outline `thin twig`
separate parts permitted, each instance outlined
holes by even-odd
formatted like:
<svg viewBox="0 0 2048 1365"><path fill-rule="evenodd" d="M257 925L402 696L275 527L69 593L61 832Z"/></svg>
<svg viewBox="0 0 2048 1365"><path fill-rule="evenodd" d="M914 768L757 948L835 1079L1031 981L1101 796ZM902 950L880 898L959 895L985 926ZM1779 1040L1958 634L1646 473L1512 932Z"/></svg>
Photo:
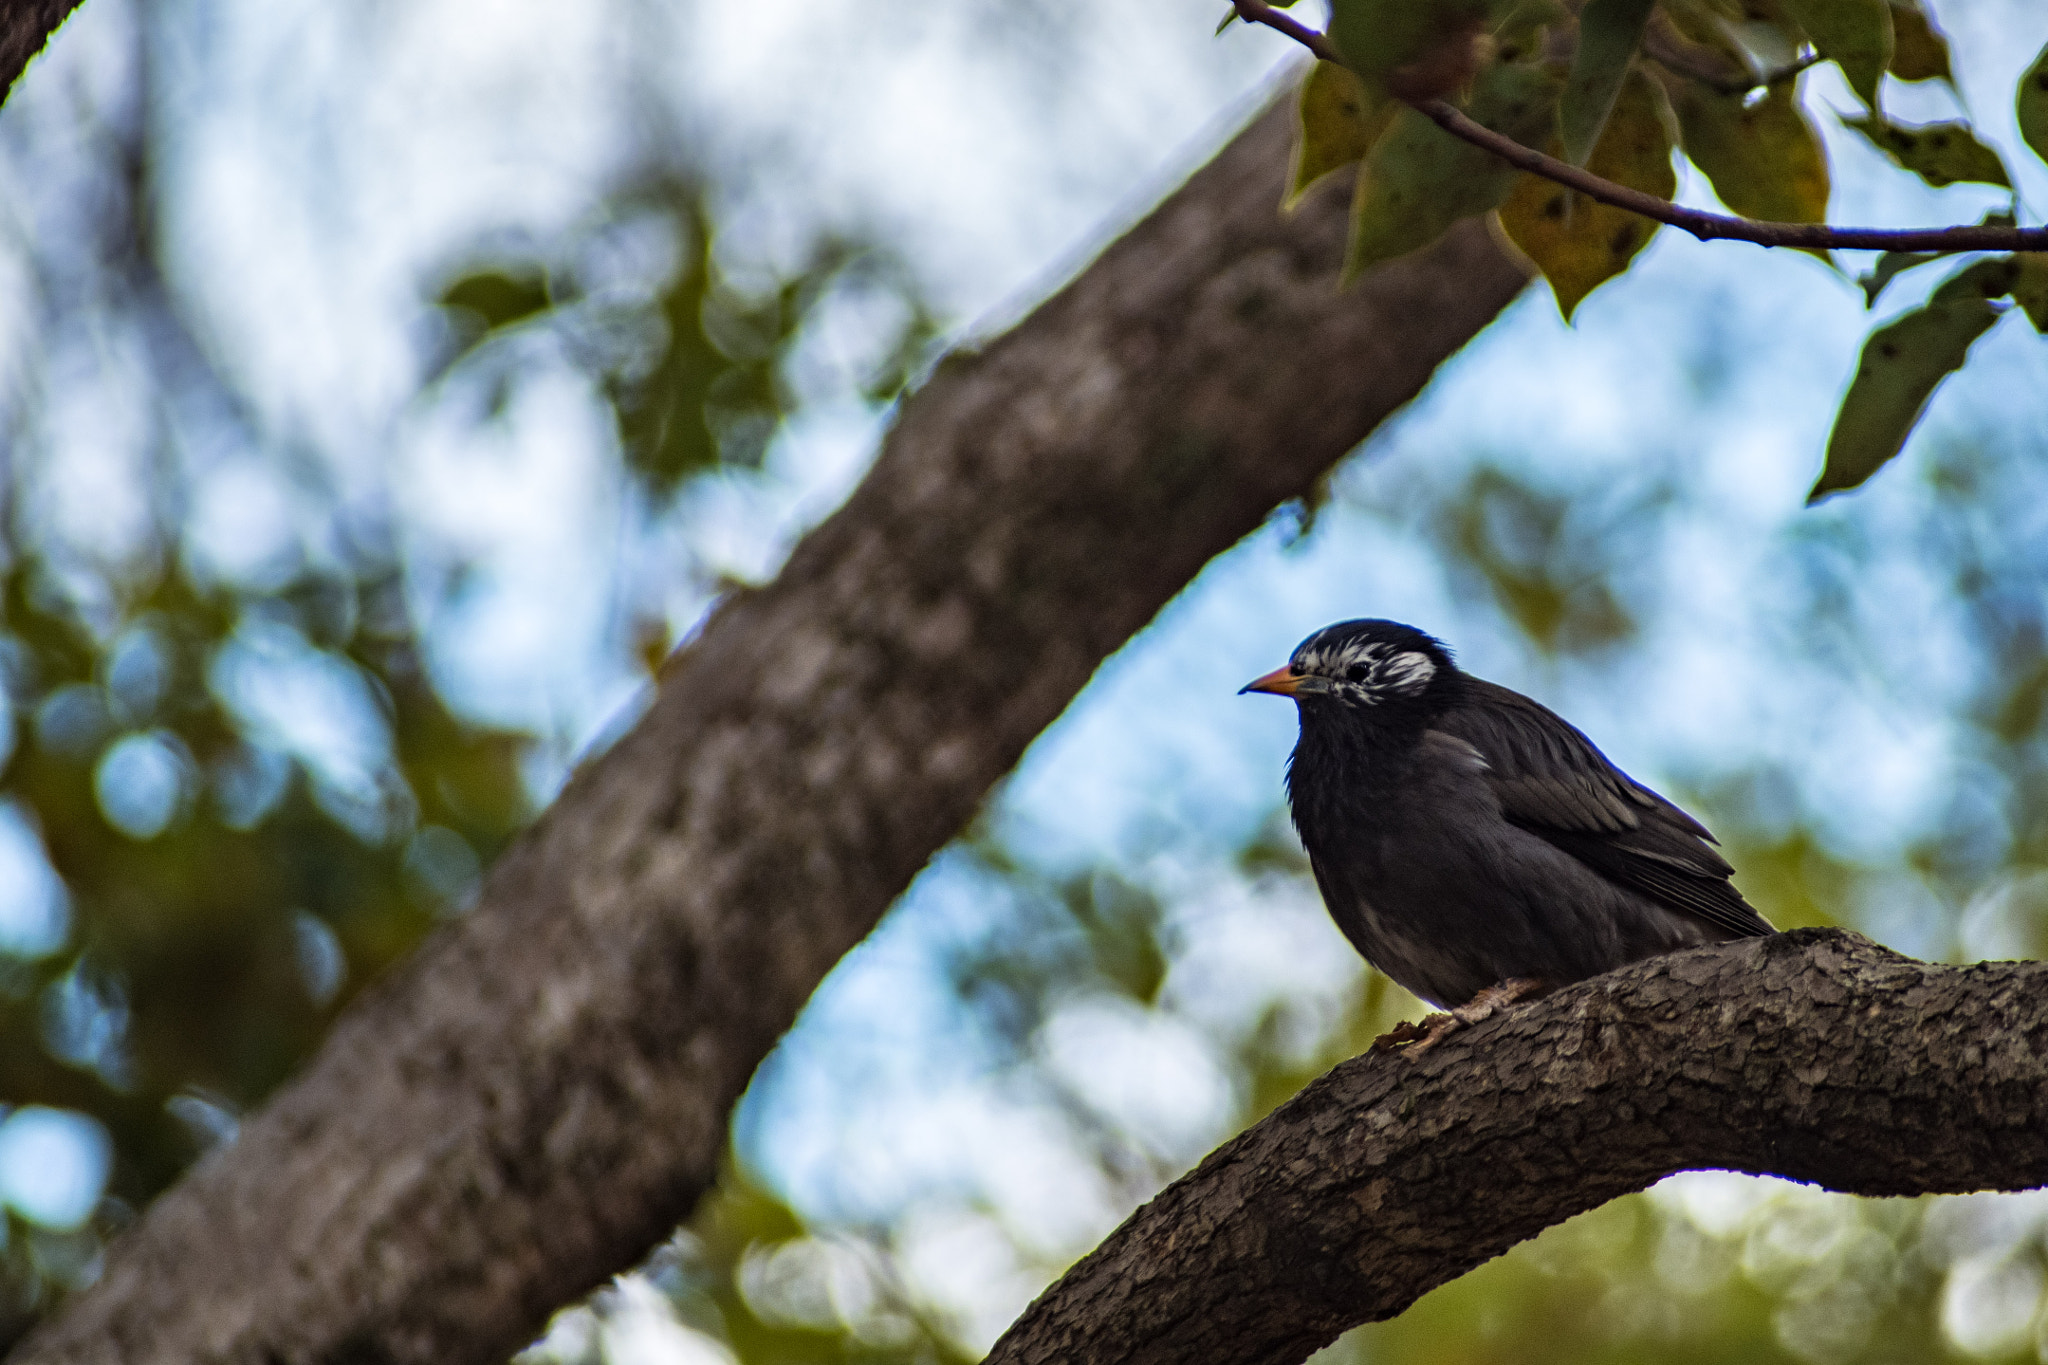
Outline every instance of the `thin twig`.
<svg viewBox="0 0 2048 1365"><path fill-rule="evenodd" d="M1340 55L1334 43L1323 33L1310 28L1262 0L1231 0L1239 16L1245 22L1263 24L1293 39L1323 60L1342 66L1349 65Z"/></svg>
<svg viewBox="0 0 2048 1365"><path fill-rule="evenodd" d="M1731 75L1708 64L1653 24L1644 32L1642 47L1643 54L1672 73L1694 81L1726 96L1742 95L1759 88L1767 88L1791 79L1825 59L1817 52L1811 52L1783 66L1759 76L1734 68L1739 74Z"/></svg>
<svg viewBox="0 0 2048 1365"><path fill-rule="evenodd" d="M1752 220L1691 209L1619 184L1525 146L1480 124L1442 99L1414 102L1410 105L1452 135L1487 150L1519 168L1583 193L1592 199L1682 229L1703 240L1721 239L1745 241L1772 247L1914 251L2048 251L2048 227L2027 228L1990 225L1965 225L1942 228L1880 229ZM1315 31L1262 0L1232 0L1241 18L1268 26L1295 40L1321 59L1348 66L1326 34Z"/></svg>

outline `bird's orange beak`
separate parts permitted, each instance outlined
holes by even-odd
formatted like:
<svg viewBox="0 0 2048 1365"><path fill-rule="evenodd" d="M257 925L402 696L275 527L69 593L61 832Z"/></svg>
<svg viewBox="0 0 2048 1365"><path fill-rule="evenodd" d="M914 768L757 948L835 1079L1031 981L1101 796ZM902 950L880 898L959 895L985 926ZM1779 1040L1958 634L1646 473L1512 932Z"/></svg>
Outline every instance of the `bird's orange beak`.
<svg viewBox="0 0 2048 1365"><path fill-rule="evenodd" d="M1285 665L1250 682L1240 690L1240 695L1252 692L1262 692L1292 697L1296 695L1304 680L1303 676L1293 673L1290 665Z"/></svg>

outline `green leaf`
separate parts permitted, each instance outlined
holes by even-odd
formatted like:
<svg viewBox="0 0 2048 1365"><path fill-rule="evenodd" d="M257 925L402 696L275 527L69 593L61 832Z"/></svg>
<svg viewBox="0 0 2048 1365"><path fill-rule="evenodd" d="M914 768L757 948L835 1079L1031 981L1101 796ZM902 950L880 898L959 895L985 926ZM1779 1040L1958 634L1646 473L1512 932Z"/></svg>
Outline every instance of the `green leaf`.
<svg viewBox="0 0 2048 1365"><path fill-rule="evenodd" d="M1382 89L1348 69L1329 62L1318 62L1303 84L1297 105L1298 134L1284 207L1292 207L1311 186L1327 174L1362 160L1391 122L1400 106Z"/></svg>
<svg viewBox="0 0 2048 1365"><path fill-rule="evenodd" d="M1347 283L1368 267L1429 244L1458 220L1494 209L1508 196L1517 174L1513 166L1445 132L1418 111L1403 107L1366 158L1355 189L1344 279ZM1468 113L1479 122L1526 145L1543 146L1553 134L1559 77L1541 68L1504 63L1489 69L1479 77Z"/></svg>
<svg viewBox="0 0 2048 1365"><path fill-rule="evenodd" d="M1332 0L1329 35L1352 68L1364 75L1384 77L1400 73L1419 79L1433 74L1438 66L1470 72L1471 46L1490 18L1488 0ZM1462 81L1438 87L1432 94L1444 93Z"/></svg>
<svg viewBox="0 0 2048 1365"><path fill-rule="evenodd" d="M1890 0L1894 35L1894 48L1889 72L1896 78L1905 81L1942 80L1953 84L1949 50L1943 34L1917 5L1899 0Z"/></svg>
<svg viewBox="0 0 2048 1365"><path fill-rule="evenodd" d="M1851 86L1871 109L1877 110L1879 81L1892 62L1895 44L1892 12L1887 0L1781 0L1784 11L1806 31L1821 55L1839 64Z"/></svg>
<svg viewBox="0 0 2048 1365"><path fill-rule="evenodd" d="M1859 132L1896 164L1920 176L1929 185L1940 188L1963 180L2010 188L2010 179L1998 154L1978 141L1967 122L1948 121L1917 125L1896 124L1876 115L1842 119L1845 125Z"/></svg>
<svg viewBox="0 0 2048 1365"><path fill-rule="evenodd" d="M1654 0L1589 0L1580 17L1578 47L1560 104L1559 123L1564 159L1581 167L1594 150L1637 51Z"/></svg>
<svg viewBox="0 0 2048 1365"><path fill-rule="evenodd" d="M1938 288L1927 304L1873 333L1865 344L1856 373L1843 400L1828 442L1823 472L1807 498L1809 505L1827 495L1857 487L1898 454L1939 383L1963 365L1970 347L2001 315L1989 299L2009 291L2014 267L2008 258L1978 262Z"/></svg>
<svg viewBox="0 0 2048 1365"><path fill-rule="evenodd" d="M1523 174L1500 211L1501 224L1512 241L1535 262L1551 285L1560 312L1569 321L1578 303L1596 286L1623 272L1660 225L1625 210L1599 204L1540 176ZM1589 169L1607 179L1669 200L1677 187L1662 92L1653 80L1639 71L1631 73L1615 102L1602 137L1590 156Z"/></svg>
<svg viewBox="0 0 2048 1365"><path fill-rule="evenodd" d="M2044 160L2048 160L2048 46L2044 48L2034 63L2020 79L2016 95L2016 110L2020 132L2029 147Z"/></svg>
<svg viewBox="0 0 2048 1365"><path fill-rule="evenodd" d="M544 276L538 271L521 271L515 274L500 270L487 270L463 277L446 288L437 301L444 308L465 310L481 318L486 330L498 330L528 319L551 306L550 293Z"/></svg>
<svg viewBox="0 0 2048 1365"><path fill-rule="evenodd" d="M2016 253L2014 259L2015 271L2009 294L2025 313L2038 333L2048 336L2048 257L2038 252Z"/></svg>
<svg viewBox="0 0 2048 1365"><path fill-rule="evenodd" d="M537 317L556 306L545 274L536 267L513 266L474 272L447 286L436 300L450 323L452 345L430 366L429 381L440 378L495 335ZM496 413L508 390L505 375L496 379L491 410Z"/></svg>
<svg viewBox="0 0 2048 1365"><path fill-rule="evenodd" d="M1892 252L1882 254L1869 273L1860 277L1857 282L1866 294L1866 308L1873 307L1889 283L1902 272L1943 258L1950 253L1936 252Z"/></svg>
<svg viewBox="0 0 2048 1365"><path fill-rule="evenodd" d="M1694 82L1675 78L1666 84L1679 120L1682 146L1693 163L1708 177L1720 199L1738 214L1758 220L1811 223L1825 222L1830 185L1827 163L1819 138L1800 107L1791 82L1773 85L1762 99L1747 107L1741 95L1722 95Z"/></svg>

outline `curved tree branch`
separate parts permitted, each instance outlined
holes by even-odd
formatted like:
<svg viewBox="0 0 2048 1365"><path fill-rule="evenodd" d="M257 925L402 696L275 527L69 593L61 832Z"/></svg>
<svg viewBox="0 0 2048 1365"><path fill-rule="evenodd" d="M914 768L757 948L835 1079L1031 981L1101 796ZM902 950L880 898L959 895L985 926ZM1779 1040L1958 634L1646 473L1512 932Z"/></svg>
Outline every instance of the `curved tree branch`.
<svg viewBox="0 0 2048 1365"><path fill-rule="evenodd" d="M1096 1365L1209 1361L1297 1363L1351 1326L1394 1316L1423 1294L1551 1225L1681 1170L1712 1168L1774 1174L1872 1196L2021 1188L2048 1183L2048 963L1930 967L1838 930L1805 930L1643 961L1460 1032L1422 1056L1367 1054L1334 1069L1149 1203L1030 1307L987 1357L987 1365L1083 1361Z"/></svg>
<svg viewBox="0 0 2048 1365"><path fill-rule="evenodd" d="M950 357L905 405L872 471L842 509L802 540L774 584L732 597L666 668L647 716L571 781L554 806L489 872L478 905L350 1007L308 1069L111 1245L101 1279L21 1347L14 1362L494 1362L533 1338L551 1311L637 1260L682 1219L714 1178L732 1103L828 969L861 937L1101 663L1215 556L1311 486L1519 292L1527 280L1477 222L1340 292L1344 200L1326 193L1278 214L1292 117L1275 108L1023 324L980 351Z"/></svg>
<svg viewBox="0 0 2048 1365"><path fill-rule="evenodd" d="M1814 249L1859 249L1901 251L2048 251L2048 227L2027 228L1978 224L1935 228L1882 229L1752 220L1691 209L1611 181L1519 143L1480 124L1443 99L1413 100L1409 104L1451 135L1487 150L1518 168L1569 187L1599 202L1680 228L1701 239L1741 240L1761 245ZM1348 66L1328 35L1314 30L1262 0L1232 0L1240 18L1261 23L1294 39L1322 60Z"/></svg>

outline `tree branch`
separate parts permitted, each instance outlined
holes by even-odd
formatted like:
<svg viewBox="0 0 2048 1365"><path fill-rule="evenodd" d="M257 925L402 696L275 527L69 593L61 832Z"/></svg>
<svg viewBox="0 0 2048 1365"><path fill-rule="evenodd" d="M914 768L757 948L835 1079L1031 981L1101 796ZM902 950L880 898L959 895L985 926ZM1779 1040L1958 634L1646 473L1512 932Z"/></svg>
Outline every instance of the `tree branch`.
<svg viewBox="0 0 2048 1365"><path fill-rule="evenodd" d="M1448 133L1488 151L1518 168L1574 189L1592 199L1682 229L1703 240L1739 240L1772 247L1906 251L2048 251L2048 227L2025 228L1990 225L1964 225L1941 228L1881 229L1751 220L1691 209L1616 183L1517 142L1483 126L1444 100L1410 101L1410 105ZM1262 0L1232 0L1241 19L1261 23L1294 39L1321 59L1348 66L1329 37L1306 26Z"/></svg>
<svg viewBox="0 0 2048 1365"><path fill-rule="evenodd" d="M1642 54L1674 74L1694 81L1720 94L1734 96L1787 81L1825 60L1818 52L1810 52L1781 67L1758 76L1729 64L1723 67L1710 53L1693 48L1667 31L1666 21L1658 14L1644 31L1642 42Z"/></svg>
<svg viewBox="0 0 2048 1365"><path fill-rule="evenodd" d="M9 94L30 60L42 50L56 29L63 24L78 4L80 0L13 0L0 8L0 101Z"/></svg>
<svg viewBox="0 0 2048 1365"><path fill-rule="evenodd" d="M1421 1057L1365 1055L1337 1067L1153 1200L1034 1303L993 1349L985 1365L1133 1365L1203 1360L1292 1365L1355 1324L1393 1317L1421 1295L1549 1226L1681 1170L1716 1168L1777 1175L1870 1196L2028 1188L2048 1182L2048 963L2000 963L1960 969L1923 965L1840 930L1803 930L1650 960L1592 980L1458 1034Z"/></svg>
<svg viewBox="0 0 2048 1365"><path fill-rule="evenodd" d="M844 507L802 540L774 584L730 598L665 669L649 712L629 734L578 773L549 812L489 871L477 905L351 1006L307 1069L113 1243L100 1279L18 1350L12 1365L206 1360L221 1365L362 1361L497 1364L536 1334L551 1311L638 1260L686 1215L715 1176L733 1102L825 973L862 936L1093 672L1203 567L1349 452L1522 289L1527 279L1478 222L1340 292L1343 197L1315 193L1292 215L1279 214L1292 114L1276 107L1009 335L947 359L905 405L872 470Z"/></svg>

